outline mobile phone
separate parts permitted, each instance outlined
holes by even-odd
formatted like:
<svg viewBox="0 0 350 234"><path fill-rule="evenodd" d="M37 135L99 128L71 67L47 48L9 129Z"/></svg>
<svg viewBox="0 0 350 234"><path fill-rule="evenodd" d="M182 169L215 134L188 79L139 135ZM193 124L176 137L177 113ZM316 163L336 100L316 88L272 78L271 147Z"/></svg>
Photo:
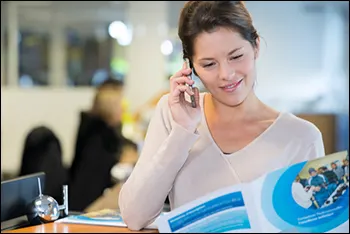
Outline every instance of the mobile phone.
<svg viewBox="0 0 350 234"><path fill-rule="evenodd" d="M192 76L194 73L193 68L190 67L190 63L189 59L186 59L187 68L191 68L192 70L191 74L187 77L189 77L189 79L193 80ZM196 108L196 104L195 97L194 95L190 95L191 102L191 106L194 108ZM194 85L189 85L189 86L192 92L193 86Z"/></svg>

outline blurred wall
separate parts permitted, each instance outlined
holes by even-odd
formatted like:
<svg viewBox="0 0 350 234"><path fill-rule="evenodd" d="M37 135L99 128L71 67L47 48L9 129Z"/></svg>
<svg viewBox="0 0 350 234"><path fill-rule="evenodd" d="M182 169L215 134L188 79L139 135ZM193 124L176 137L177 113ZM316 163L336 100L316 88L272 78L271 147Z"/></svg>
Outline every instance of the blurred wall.
<svg viewBox="0 0 350 234"><path fill-rule="evenodd" d="M348 101L349 93L347 88L349 80L348 71L349 56L346 56L346 47L350 40L344 36L349 32L345 29L349 27L348 16L343 9L347 5L337 2L322 2L300 1L280 2L264 1L260 2L252 1L246 1L247 6L251 13L255 26L262 37L260 58L257 63L258 69L258 80L257 91L259 96L269 104L279 109L301 112L336 112L349 113Z"/></svg>
<svg viewBox="0 0 350 234"><path fill-rule="evenodd" d="M348 114L349 88L349 61L348 46L349 40L348 21L348 11L338 6L348 7L348 3L299 1L288 2L256 1L247 1L246 4L252 15L256 28L262 37L261 44L261 53L258 62L258 81L257 92L261 99L277 109L302 114L313 113ZM49 76L57 81L47 83L60 85L60 88L47 87L22 89L18 87L2 87L1 92L1 153L2 169L9 171L14 171L18 170L22 150L25 137L29 130L39 124L46 124L57 133L62 143L65 163L69 165L72 159L75 136L80 110L89 107L93 92L92 88L68 87L64 76L60 82L56 72L56 76ZM135 109L163 87L163 78L167 57L160 54L160 42L164 39L176 40L178 16L185 1L177 1L157 6L158 11L152 11L149 4L147 10L139 19L137 12L145 9L137 3L124 10L120 7L114 7L125 13L127 21L134 23L135 43L123 48L123 53L133 69L126 77L126 88L131 110ZM1 42L1 80L18 80L18 78L4 77L8 73L3 71L3 67L8 69L8 62L4 62L4 58L13 51L8 51ZM164 31L169 35L160 34L156 36L157 32L165 30L155 30L157 23L164 23L167 18L169 29ZM66 69L55 64L55 57L51 56L51 67ZM73 8L69 10L75 18L79 18ZM153 28L146 32L144 26ZM30 14L32 21L36 14ZM109 15L114 17L114 9ZM174 49L174 54L182 51ZM98 19L103 19L101 12ZM99 4L95 0L94 7ZM157 21L157 14L160 10L159 16ZM1 28L3 40L3 26ZM152 39L153 43L147 43ZM38 8L37 12L42 10ZM99 12L95 10L90 12Z"/></svg>
<svg viewBox="0 0 350 234"><path fill-rule="evenodd" d="M7 172L15 173L19 170L23 147L26 136L33 127L40 125L45 125L52 129L57 135L61 142L63 153L63 159L65 164L70 165L73 154L77 129L79 123L80 111L89 108L94 94L93 89L87 88L79 88L73 89L47 88L43 89L39 88L35 88L26 90L13 88L1 88L1 169Z"/></svg>

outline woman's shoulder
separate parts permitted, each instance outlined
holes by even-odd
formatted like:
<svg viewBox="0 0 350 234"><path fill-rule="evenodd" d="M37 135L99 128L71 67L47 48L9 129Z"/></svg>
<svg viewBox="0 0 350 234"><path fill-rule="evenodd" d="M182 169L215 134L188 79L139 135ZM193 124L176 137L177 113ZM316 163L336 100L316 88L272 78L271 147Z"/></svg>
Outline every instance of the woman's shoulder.
<svg viewBox="0 0 350 234"><path fill-rule="evenodd" d="M285 133L288 134L293 135L297 137L305 139L306 138L311 139L309 140L316 139L322 136L321 132L317 126L313 123L294 114L289 112L284 112L280 114L279 126L284 129Z"/></svg>

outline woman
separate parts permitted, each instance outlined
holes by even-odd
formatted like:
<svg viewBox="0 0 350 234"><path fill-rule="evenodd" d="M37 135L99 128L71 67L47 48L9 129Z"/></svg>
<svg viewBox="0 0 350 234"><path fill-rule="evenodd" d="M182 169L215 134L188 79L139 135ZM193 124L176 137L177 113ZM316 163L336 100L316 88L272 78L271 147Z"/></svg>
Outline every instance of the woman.
<svg viewBox="0 0 350 234"><path fill-rule="evenodd" d="M257 78L255 63L258 57L260 41L249 14L243 2L235 1L190 1L185 4L180 17L178 33L182 42L184 59L190 59L190 64L209 92L200 94L197 88L191 91L188 85L194 84L188 77L192 70L185 67L172 76L170 93L161 99L150 123L140 158L127 182L123 185L119 198L119 204L123 218L131 230L138 230L143 228L157 217L167 196L173 209L218 189L244 182L249 182L268 172L295 163L325 155L321 133L314 125L289 113L281 113L266 105L258 99L254 91L254 86ZM192 108L190 103L185 98L185 93L195 96L197 108Z"/></svg>
<svg viewBox="0 0 350 234"><path fill-rule="evenodd" d="M134 143L124 137L121 132L122 98L122 89L123 85L120 81L112 79L107 79L103 84L98 87L92 107L90 111L81 113L81 119L79 127L75 151L75 156L70 171L69 202L70 210L77 211L83 211L97 199L101 197L106 189L116 186L111 174L111 170L116 164L120 162L120 157L126 146L137 147Z"/></svg>

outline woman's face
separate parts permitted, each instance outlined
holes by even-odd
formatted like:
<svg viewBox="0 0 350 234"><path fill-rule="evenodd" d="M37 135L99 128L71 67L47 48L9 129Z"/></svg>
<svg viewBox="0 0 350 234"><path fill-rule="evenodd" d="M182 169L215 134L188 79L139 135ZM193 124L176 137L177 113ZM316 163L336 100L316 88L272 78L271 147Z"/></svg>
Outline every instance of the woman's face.
<svg viewBox="0 0 350 234"><path fill-rule="evenodd" d="M216 100L228 106L237 106L243 102L253 89L256 77L255 61L259 51L259 42L257 39L257 47L255 48L246 40L243 39L239 33L230 29L220 27L212 33L203 32L194 40L194 49L193 64L195 69L203 84Z"/></svg>
<svg viewBox="0 0 350 234"><path fill-rule="evenodd" d="M103 91L99 94L98 103L99 108L106 121L112 126L118 126L122 120L122 115L123 111L122 104L122 94L119 90L115 90L111 89L112 90L105 90Z"/></svg>
<svg viewBox="0 0 350 234"><path fill-rule="evenodd" d="M122 102L122 97L117 96L115 97L114 97L110 105L111 117L111 121L114 126L116 126L120 124L122 120L123 109Z"/></svg>

